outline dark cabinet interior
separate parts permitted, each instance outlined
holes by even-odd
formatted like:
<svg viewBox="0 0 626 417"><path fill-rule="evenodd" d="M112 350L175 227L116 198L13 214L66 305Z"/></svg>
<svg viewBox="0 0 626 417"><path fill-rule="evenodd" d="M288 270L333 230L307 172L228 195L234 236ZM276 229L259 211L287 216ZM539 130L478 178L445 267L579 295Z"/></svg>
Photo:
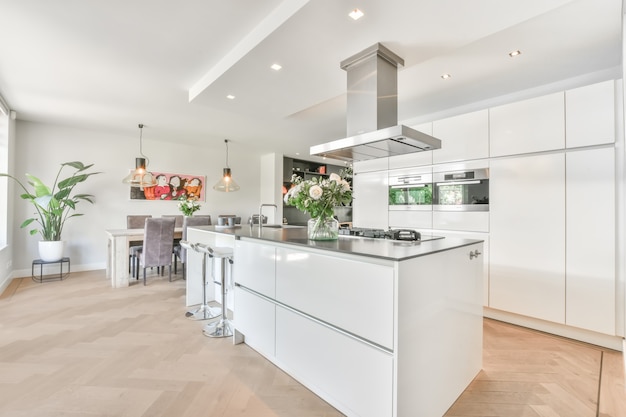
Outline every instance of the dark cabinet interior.
<svg viewBox="0 0 626 417"><path fill-rule="evenodd" d="M284 157L283 166L283 183L291 183L291 178L293 174L297 175L304 179L309 179L315 176L319 176L326 177L333 173L339 174L343 167L334 165L315 162Z"/></svg>

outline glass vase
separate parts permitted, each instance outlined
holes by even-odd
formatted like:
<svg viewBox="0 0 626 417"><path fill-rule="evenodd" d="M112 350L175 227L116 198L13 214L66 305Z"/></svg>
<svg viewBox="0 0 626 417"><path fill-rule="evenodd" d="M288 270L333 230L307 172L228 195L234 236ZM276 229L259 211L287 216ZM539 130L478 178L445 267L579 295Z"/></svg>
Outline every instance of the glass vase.
<svg viewBox="0 0 626 417"><path fill-rule="evenodd" d="M308 235L308 239L313 240L337 240L339 233L339 223L334 217L330 217L320 218L318 217L309 219L307 223Z"/></svg>

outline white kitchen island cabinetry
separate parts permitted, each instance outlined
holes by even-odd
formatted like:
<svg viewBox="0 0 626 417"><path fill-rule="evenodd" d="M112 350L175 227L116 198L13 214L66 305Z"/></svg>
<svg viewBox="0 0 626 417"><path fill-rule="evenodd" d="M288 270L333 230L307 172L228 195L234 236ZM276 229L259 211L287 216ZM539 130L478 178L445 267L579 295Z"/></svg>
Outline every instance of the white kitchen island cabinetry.
<svg viewBox="0 0 626 417"><path fill-rule="evenodd" d="M340 236L336 242L315 242L306 240L306 229L269 229L260 234L240 232L234 246L235 318L236 340L242 340L346 415L356 417L383 417L442 416L477 374L482 365L482 241L454 238L414 243ZM273 266L268 256L273 250L275 255ZM273 281L276 296L270 295Z"/></svg>

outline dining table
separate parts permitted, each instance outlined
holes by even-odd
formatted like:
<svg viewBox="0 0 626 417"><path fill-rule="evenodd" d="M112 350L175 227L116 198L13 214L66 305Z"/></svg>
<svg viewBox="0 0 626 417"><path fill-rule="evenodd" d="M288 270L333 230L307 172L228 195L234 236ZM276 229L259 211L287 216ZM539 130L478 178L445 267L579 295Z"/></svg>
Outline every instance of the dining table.
<svg viewBox="0 0 626 417"><path fill-rule="evenodd" d="M144 228L137 229L110 229L106 231L108 241L107 250L107 258L106 277L111 280L111 286L114 288L127 287L130 285L129 260L129 247L131 242L143 242L144 236ZM174 233L174 239L178 239L182 238L182 227L176 227Z"/></svg>

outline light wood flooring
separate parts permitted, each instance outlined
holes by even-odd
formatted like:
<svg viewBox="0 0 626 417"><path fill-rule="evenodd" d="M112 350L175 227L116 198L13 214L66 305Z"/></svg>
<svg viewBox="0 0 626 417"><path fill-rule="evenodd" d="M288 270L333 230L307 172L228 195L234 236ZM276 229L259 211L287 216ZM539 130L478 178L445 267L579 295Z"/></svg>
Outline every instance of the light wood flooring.
<svg viewBox="0 0 626 417"><path fill-rule="evenodd" d="M74 272L63 281L35 283L29 278L15 279L0 297L0 417L206 417L329 417L341 414L245 345L232 345L231 339L213 339L202 336L201 329L205 322L193 322L184 317L184 282L179 275L174 283L153 275L146 286L133 284L128 288L112 289L103 271ZM486 319L484 323L484 364L481 372L447 413L447 417L476 416L520 417L626 417L626 399L623 358L621 353Z"/></svg>

